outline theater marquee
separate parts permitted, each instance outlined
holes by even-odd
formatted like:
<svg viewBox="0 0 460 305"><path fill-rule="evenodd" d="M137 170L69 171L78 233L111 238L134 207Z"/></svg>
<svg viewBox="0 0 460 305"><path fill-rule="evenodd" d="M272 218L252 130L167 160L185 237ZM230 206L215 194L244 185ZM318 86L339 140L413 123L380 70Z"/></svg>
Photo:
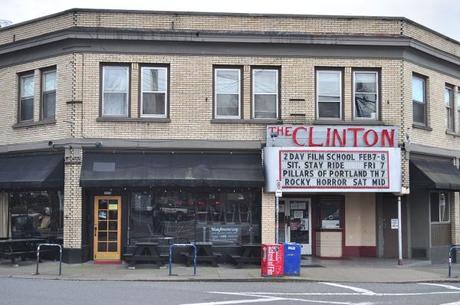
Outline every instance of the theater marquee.
<svg viewBox="0 0 460 305"><path fill-rule="evenodd" d="M281 132L284 134L277 134L278 142L271 140L274 145L293 141L294 145L279 147L265 147L264 152L264 160L266 175L266 191L273 192L280 188L285 192L401 192L401 161L400 148L397 148L397 129L390 127L358 127L320 127L302 126L282 125L275 128L271 126L267 127L267 146L275 131ZM303 132L302 143L310 144L310 137L315 145L295 145L302 142L298 139L291 140L296 130ZM335 142L333 134L341 134L341 143L346 145L332 146ZM325 144L320 147L319 143Z"/></svg>

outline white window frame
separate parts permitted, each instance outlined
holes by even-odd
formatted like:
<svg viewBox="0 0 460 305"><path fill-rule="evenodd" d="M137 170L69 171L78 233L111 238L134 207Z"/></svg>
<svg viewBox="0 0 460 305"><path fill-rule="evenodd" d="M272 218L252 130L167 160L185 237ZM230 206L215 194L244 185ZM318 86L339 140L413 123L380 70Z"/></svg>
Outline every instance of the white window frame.
<svg viewBox="0 0 460 305"><path fill-rule="evenodd" d="M258 120L275 119L279 118L279 73L280 73L278 69L266 68L256 68L252 70L252 118ZM258 95L273 95L275 94L276 96L276 111L275 118L256 118L255 113L256 113L255 104L255 96ZM256 79L255 75L257 71L271 71L275 72L276 78L276 92L272 93L255 93L255 83Z"/></svg>
<svg viewBox="0 0 460 305"><path fill-rule="evenodd" d="M455 106L455 90L454 86L449 85L445 83L444 92L444 103L445 109L449 111L445 113L446 117L445 116L446 122L446 130L451 131L455 131L455 122L456 124L455 115L456 111ZM446 104L445 95L445 90L450 91L449 100L448 104L447 102ZM448 112L451 117L452 122L450 127L449 125L449 121L447 116Z"/></svg>
<svg viewBox="0 0 460 305"><path fill-rule="evenodd" d="M343 75L341 70L331 69L317 69L316 72L316 118L319 120L342 120L343 118L343 90L342 86L343 78L342 80ZM334 72L339 73L340 78L339 79L339 91L340 95L339 108L339 116L338 118L326 117L320 117L319 114L319 74L322 72Z"/></svg>
<svg viewBox="0 0 460 305"><path fill-rule="evenodd" d="M379 85L379 74L377 71L363 70L355 70L357 71L353 71L353 119L356 120L378 120L380 115L379 110L380 106ZM357 110L355 98L357 93L356 90L356 75L357 73L366 74L373 74L375 75L376 87L376 93L372 93L368 92L363 94L375 94L376 96L376 111L375 118L358 117L356 111Z"/></svg>
<svg viewBox="0 0 460 305"><path fill-rule="evenodd" d="M32 73L23 74L19 76L19 106L18 121L21 122L26 122L33 121L34 119L35 98L35 76L34 72L30 72ZM32 118L30 119L22 119L21 115L22 109L22 104L23 100L29 99L32 98ZM32 78L32 84L34 89L31 96L24 96L22 95L23 87L23 79L25 79L26 78Z"/></svg>
<svg viewBox="0 0 460 305"><path fill-rule="evenodd" d="M41 94L40 113L41 119L44 120L55 119L56 115L57 107L57 69L49 69L41 71L41 81L42 85L41 86L42 90ZM54 91L55 95L55 101L54 99L55 106L55 110L54 117L50 117L46 118L44 116L44 112L45 94L53 93ZM45 87L46 75L53 73L56 75L55 80L55 85L54 90L48 91L45 90Z"/></svg>
<svg viewBox="0 0 460 305"><path fill-rule="evenodd" d="M414 120L414 113L412 116L412 120L414 124L423 126L427 126L428 124L428 108L427 85L428 81L426 77L421 76L414 74L412 74L412 80L415 78L421 80L423 83L423 101L420 101L413 99L413 86L412 89L412 95L411 100L412 98L412 104L416 103L419 104L423 104L424 106L424 122L418 122Z"/></svg>
<svg viewBox="0 0 460 305"><path fill-rule="evenodd" d="M457 131L460 131L460 88L458 85L455 91L454 90L455 95L454 98L454 102L456 110L457 117L456 117L458 125L457 127Z"/></svg>
<svg viewBox="0 0 460 305"><path fill-rule="evenodd" d="M449 192L433 192L431 193L430 194L430 222L433 224L447 224L451 222L451 205L452 207L451 200L451 196ZM431 221L432 217L431 212L431 194L433 194L434 193L438 195L438 221ZM440 220L441 216L441 203L440 205L441 199L440 201L441 194L446 194L445 202L448 208L448 220L444 221L442 221Z"/></svg>
<svg viewBox="0 0 460 305"><path fill-rule="evenodd" d="M168 80L169 77L168 72L169 72L167 67L159 66L142 66L141 68L140 85L141 83L140 102L140 115L141 117L152 118L167 118L168 116L168 85L169 87ZM166 75L165 80L165 90L163 91L158 90L156 91L148 91L144 90L143 85L143 73L145 69L147 69L164 70ZM146 93L164 93L165 95L164 114L144 114L143 111L143 95L144 91Z"/></svg>
<svg viewBox="0 0 460 305"><path fill-rule="evenodd" d="M103 65L102 68L102 83L101 112L101 116L104 117L129 117L129 112L130 90L130 67L127 65L115 65L109 64L107 65ZM105 92L106 94L105 87L105 68L117 67L124 68L126 71L126 82L127 80L126 92L122 91L116 91L106 92L109 93L126 93L125 114L119 115L104 114L105 106Z"/></svg>
<svg viewBox="0 0 460 305"><path fill-rule="evenodd" d="M215 67L214 70L214 118L217 119L240 119L241 117L241 78L242 70L238 68L229 68ZM232 71L237 71L238 73L238 115L235 116L231 115L218 115L217 112L217 101L217 72L221 70Z"/></svg>

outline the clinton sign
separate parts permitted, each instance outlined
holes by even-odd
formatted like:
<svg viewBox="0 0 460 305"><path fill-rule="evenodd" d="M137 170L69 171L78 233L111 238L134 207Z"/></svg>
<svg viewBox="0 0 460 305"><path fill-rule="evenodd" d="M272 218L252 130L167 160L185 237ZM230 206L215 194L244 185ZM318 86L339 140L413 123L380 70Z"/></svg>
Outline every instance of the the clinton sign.
<svg viewBox="0 0 460 305"><path fill-rule="evenodd" d="M267 146L272 147L398 147L398 128L391 126L320 126L298 125L272 125L267 127Z"/></svg>
<svg viewBox="0 0 460 305"><path fill-rule="evenodd" d="M328 126L282 125L282 126L267 126L267 146L264 150L264 159L266 175L266 191L273 192L280 188L283 192L401 192L401 162L400 149L396 148L398 140L398 135L396 127Z"/></svg>

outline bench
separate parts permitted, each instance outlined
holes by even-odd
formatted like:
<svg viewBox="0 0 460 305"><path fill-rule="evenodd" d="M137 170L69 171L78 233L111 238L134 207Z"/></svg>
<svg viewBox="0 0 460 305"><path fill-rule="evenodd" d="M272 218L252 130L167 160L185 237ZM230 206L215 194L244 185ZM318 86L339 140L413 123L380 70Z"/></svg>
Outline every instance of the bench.
<svg viewBox="0 0 460 305"><path fill-rule="evenodd" d="M221 255L213 252L212 245L212 243L199 242L195 243L195 244L197 251L197 256L196 258L197 264L204 263L209 263L214 267L218 267L217 261ZM185 260L185 264L187 267L191 265L193 261L193 249L189 249L189 251L185 253L182 253L182 257L183 256Z"/></svg>
<svg viewBox="0 0 460 305"><path fill-rule="evenodd" d="M229 260L234 264L236 268L240 268L245 264L260 264L261 259L260 244L246 244L240 246L239 253L235 255L231 254L228 255Z"/></svg>
<svg viewBox="0 0 460 305"><path fill-rule="evenodd" d="M124 255L124 259L128 264L128 268L135 269L137 263L148 263L155 264L158 268L162 266L165 260L168 256L164 254L160 254L160 250L157 243L147 242L140 242L132 246L127 246L127 251Z"/></svg>
<svg viewBox="0 0 460 305"><path fill-rule="evenodd" d="M23 262L27 258L35 258L36 254L37 245L45 240L35 239L9 239L7 240L0 240L0 257L2 258L11 260L12 264L16 264L16 261L19 257ZM51 249L47 249L44 251L49 252Z"/></svg>

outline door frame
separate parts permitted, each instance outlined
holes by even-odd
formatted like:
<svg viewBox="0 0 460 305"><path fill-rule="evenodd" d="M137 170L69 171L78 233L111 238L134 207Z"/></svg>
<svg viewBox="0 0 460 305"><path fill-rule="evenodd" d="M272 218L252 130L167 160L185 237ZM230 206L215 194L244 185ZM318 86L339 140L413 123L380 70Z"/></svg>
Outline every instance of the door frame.
<svg viewBox="0 0 460 305"><path fill-rule="evenodd" d="M308 210L308 220L309 244L301 244L301 255L312 255L312 197L304 198L287 198L283 198L284 204L285 205L284 209L285 217L290 216L291 208L291 201L304 201L307 203L306 207ZM285 222L285 240L291 243L290 229L288 226L287 222Z"/></svg>
<svg viewBox="0 0 460 305"><path fill-rule="evenodd" d="M93 259L95 263L121 263L122 234L122 207L123 207L121 194L117 196L113 195L102 195L98 196L94 196L93 205L94 203L93 212L94 212L93 219ZM103 258L96 258L96 255L102 253L97 251L98 235L98 201L102 199L111 200L118 200L118 207L117 220L118 224L117 237L117 252L110 252L115 257Z"/></svg>

